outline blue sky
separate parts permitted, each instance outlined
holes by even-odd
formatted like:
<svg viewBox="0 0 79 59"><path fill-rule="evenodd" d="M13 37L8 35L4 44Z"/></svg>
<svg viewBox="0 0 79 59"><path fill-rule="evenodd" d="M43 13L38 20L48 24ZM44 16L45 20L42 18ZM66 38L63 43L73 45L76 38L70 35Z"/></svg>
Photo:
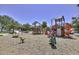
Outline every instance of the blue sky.
<svg viewBox="0 0 79 59"><path fill-rule="evenodd" d="M64 15L65 17L66 22L71 22L72 20L72 16L76 16L79 15L79 8L74 4L14 4L16 5L10 4L5 4L1 5L0 3L0 15L8 15L12 17L14 19L20 23L24 24L25 23L30 23L31 24L35 21L39 21L41 23L43 21L47 21L47 23L50 27L51 23L51 19L53 19L61 16Z"/></svg>

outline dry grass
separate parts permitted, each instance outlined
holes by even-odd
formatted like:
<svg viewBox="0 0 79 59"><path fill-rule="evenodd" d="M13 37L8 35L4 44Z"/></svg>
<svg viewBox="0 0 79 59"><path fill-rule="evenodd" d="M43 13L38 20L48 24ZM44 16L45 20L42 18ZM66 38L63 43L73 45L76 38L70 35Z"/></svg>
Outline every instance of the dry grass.
<svg viewBox="0 0 79 59"><path fill-rule="evenodd" d="M78 39L69 39L57 38L57 46L56 44L57 48L58 49L51 49L50 45L49 44L49 38L48 38L44 35L39 35L25 34L22 35L25 39L26 37L25 42L26 43L20 44L19 45L20 39L18 38L12 38L12 35L10 34L6 36L1 36L0 39L0 54L3 55L75 55L79 54L79 37L75 37Z"/></svg>

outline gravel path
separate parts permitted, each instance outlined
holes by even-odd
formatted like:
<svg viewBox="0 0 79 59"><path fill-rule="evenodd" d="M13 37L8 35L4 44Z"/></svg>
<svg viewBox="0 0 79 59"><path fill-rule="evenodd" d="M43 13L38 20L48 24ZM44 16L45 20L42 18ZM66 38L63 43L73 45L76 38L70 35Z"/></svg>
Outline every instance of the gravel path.
<svg viewBox="0 0 79 59"><path fill-rule="evenodd" d="M37 35L27 34L23 34L23 37L26 38L25 41L25 43L21 44L19 44L20 40L19 38L12 38L12 35L10 34L6 36L0 36L0 54L3 55L75 55L79 54L79 37L76 37L76 39L71 39L57 38L57 46L56 44L57 48L58 49L52 49L48 43L49 43L49 38L48 38L44 35Z"/></svg>

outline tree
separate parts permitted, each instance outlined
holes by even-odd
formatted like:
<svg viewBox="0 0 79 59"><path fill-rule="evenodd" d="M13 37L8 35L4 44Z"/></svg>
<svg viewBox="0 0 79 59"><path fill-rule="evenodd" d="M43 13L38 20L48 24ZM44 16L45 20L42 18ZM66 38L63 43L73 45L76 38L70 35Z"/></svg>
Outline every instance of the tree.
<svg viewBox="0 0 79 59"><path fill-rule="evenodd" d="M0 16L0 20L1 28L0 27L1 31L2 33L4 26L5 28L5 21L3 16Z"/></svg>
<svg viewBox="0 0 79 59"><path fill-rule="evenodd" d="M4 28L5 28L10 31L12 28L13 30L14 33L14 29L18 29L18 28L20 24L11 17L6 15L2 15L4 16L0 15L0 20L1 28L1 32L2 32Z"/></svg>
<svg viewBox="0 0 79 59"><path fill-rule="evenodd" d="M43 21L42 24L42 28L46 28L47 26L47 22Z"/></svg>
<svg viewBox="0 0 79 59"><path fill-rule="evenodd" d="M76 32L79 32L79 21L78 17L74 17L72 18L73 22L72 20L72 25Z"/></svg>
<svg viewBox="0 0 79 59"><path fill-rule="evenodd" d="M42 25L42 30L43 34L45 34L47 27L47 22L43 21L41 27Z"/></svg>
<svg viewBox="0 0 79 59"><path fill-rule="evenodd" d="M22 27L24 31L30 31L31 29L31 25L28 23L22 25L24 26Z"/></svg>

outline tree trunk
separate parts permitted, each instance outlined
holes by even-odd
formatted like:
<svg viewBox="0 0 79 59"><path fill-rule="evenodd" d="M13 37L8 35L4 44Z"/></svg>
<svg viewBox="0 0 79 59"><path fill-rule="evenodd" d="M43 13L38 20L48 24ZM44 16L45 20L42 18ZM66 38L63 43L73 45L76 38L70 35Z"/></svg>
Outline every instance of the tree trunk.
<svg viewBox="0 0 79 59"><path fill-rule="evenodd" d="M14 32L14 27L13 29L13 34Z"/></svg>
<svg viewBox="0 0 79 59"><path fill-rule="evenodd" d="M3 27L1 27L1 32L3 32Z"/></svg>

